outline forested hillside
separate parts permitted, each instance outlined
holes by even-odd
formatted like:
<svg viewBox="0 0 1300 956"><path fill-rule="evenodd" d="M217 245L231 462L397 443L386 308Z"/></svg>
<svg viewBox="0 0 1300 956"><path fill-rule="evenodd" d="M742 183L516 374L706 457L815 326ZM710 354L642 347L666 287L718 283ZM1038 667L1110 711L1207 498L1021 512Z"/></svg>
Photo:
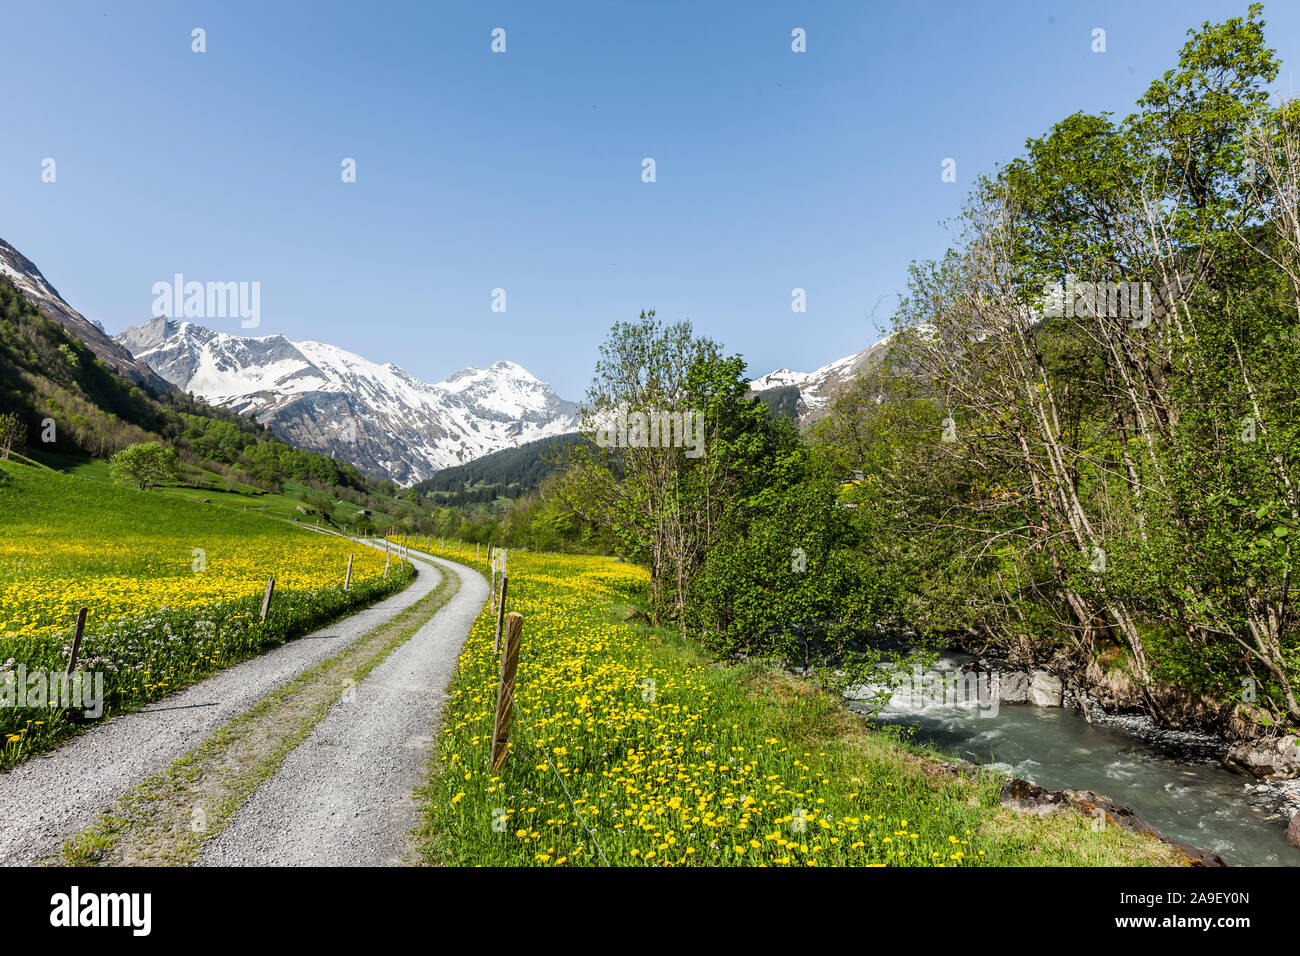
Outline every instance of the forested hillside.
<svg viewBox="0 0 1300 956"><path fill-rule="evenodd" d="M132 444L159 439L177 449L184 477L196 487L240 486L277 492L286 480L294 480L361 500L380 491L396 492L396 488L366 479L352 464L286 445L253 419L213 407L185 393L159 394L116 375L72 334L44 316L9 283L0 278L0 412L18 416L14 450L58 465L80 458L106 458Z"/></svg>
<svg viewBox="0 0 1300 956"><path fill-rule="evenodd" d="M553 472L568 450L579 444L589 444L589 440L574 433L539 440L514 448L500 450L462 465L441 470L434 477L413 485L416 491L428 496L436 503L450 506L491 503L498 498L518 498L537 487L545 477Z"/></svg>
<svg viewBox="0 0 1300 956"><path fill-rule="evenodd" d="M1300 103L1272 95L1279 71L1256 6L1246 18L1200 29L1124 120L1077 112L1029 143L1023 156L979 182L956 229L961 242L940 261L918 264L897 321L893 361L843 394L817 436L840 465L867 469L859 513L879 517L877 543L911 583L906 612L912 626L997 650L1023 665L1049 666L1071 685L1109 704L1141 706L1167 723L1209 722L1240 732L1300 721L1300 652L1294 596L1295 536L1300 526L1300 203Z"/></svg>

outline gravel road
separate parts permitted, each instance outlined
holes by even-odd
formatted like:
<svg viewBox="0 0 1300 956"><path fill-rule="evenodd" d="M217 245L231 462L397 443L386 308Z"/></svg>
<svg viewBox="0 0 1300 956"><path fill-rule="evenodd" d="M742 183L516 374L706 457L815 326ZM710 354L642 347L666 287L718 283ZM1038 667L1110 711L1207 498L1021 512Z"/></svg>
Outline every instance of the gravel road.
<svg viewBox="0 0 1300 956"><path fill-rule="evenodd" d="M351 700L340 699L272 776L262 783L221 832L203 845L200 864L212 866L396 865L408 861L408 837L418 820L412 789L420 783L433 741L430 732L439 714L463 642L488 597L490 586L477 571L412 551L414 560L434 562L460 577L461 588L451 600L359 684Z"/></svg>
<svg viewBox="0 0 1300 956"><path fill-rule="evenodd" d="M45 756L34 758L0 775L0 799L5 819L0 831L0 865L26 865L58 851L66 839L92 825L100 813L110 809L117 798L201 744L208 735L299 674L344 648L371 628L400 612L437 587L440 573L427 562L419 562L417 578L406 589L369 608L227 670L137 712L112 719ZM451 603L467 610L472 599L480 608L489 588L480 576L461 568L462 590ZM456 632L444 629L444 640L452 642ZM447 607L433 620L444 621ZM467 623L459 635L462 641L468 629Z"/></svg>

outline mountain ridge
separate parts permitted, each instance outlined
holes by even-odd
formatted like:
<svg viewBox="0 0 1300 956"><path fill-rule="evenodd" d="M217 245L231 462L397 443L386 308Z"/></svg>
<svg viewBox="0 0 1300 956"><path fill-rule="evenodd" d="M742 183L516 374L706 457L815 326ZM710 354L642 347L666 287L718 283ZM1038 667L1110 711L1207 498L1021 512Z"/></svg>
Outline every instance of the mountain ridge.
<svg viewBox="0 0 1300 956"><path fill-rule="evenodd" d="M144 363L136 361L130 352L110 337L99 322L88 319L67 303L34 263L4 239L0 237L0 275L6 278L47 318L62 326L79 339L111 370L134 382L160 392L174 391L174 387Z"/></svg>
<svg viewBox="0 0 1300 956"><path fill-rule="evenodd" d="M120 333L115 341L177 388L202 397L212 404L249 414L291 443L351 461L364 472L410 486L439 471L502 449L575 430L577 408L517 363L502 359L483 369L470 366L437 383L425 383L394 363L378 363L337 346L308 340L294 342L282 335L252 337L216 331L190 321L159 317Z"/></svg>
<svg viewBox="0 0 1300 956"><path fill-rule="evenodd" d="M773 393L783 389L796 388L799 395L796 410L797 423L801 428L810 425L827 414L835 393L858 375L874 369L883 359L893 335L886 335L868 347L856 353L833 361L811 372L799 372L784 368L775 370L750 381L750 390L761 397L764 392Z"/></svg>
<svg viewBox="0 0 1300 956"><path fill-rule="evenodd" d="M250 415L293 445L349 461L369 475L413 486L443 469L458 466L493 453L577 430L577 404L563 399L519 364L503 358L483 369L470 365L435 383L425 383L394 362L377 363L340 347L312 340L294 342L282 334L244 336L217 331L189 320L157 316L112 337L68 304L34 264L11 245L0 238L0 275L12 282L35 307L78 338L113 371L156 392L184 391L215 405ZM794 404L793 417L802 428L827 414L834 393L858 374L874 367L882 360L890 335L864 349L807 373L780 368L750 381L751 392Z"/></svg>

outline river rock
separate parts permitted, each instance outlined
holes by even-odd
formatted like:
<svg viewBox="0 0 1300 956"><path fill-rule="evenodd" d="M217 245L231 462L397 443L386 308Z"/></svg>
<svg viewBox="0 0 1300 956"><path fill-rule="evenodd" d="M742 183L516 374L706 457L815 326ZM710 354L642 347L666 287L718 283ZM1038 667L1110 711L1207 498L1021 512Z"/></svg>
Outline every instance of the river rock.
<svg viewBox="0 0 1300 956"><path fill-rule="evenodd" d="M1000 703L1016 704L1027 703L1029 699L1029 675L1024 672L1000 672L998 676L998 699Z"/></svg>
<svg viewBox="0 0 1300 956"><path fill-rule="evenodd" d="M1225 766L1238 773L1271 781L1280 781L1300 777L1300 749L1296 735L1289 735L1276 740L1239 743L1230 748L1223 760Z"/></svg>
<svg viewBox="0 0 1300 956"><path fill-rule="evenodd" d="M1288 842L1300 848L1300 811L1297 811L1292 817L1288 828L1287 835Z"/></svg>
<svg viewBox="0 0 1300 956"><path fill-rule="evenodd" d="M1198 867L1222 867L1226 865L1221 857L1211 851L1199 848L1167 836L1146 822L1131 809L1095 792L1066 789L1060 790L1048 790L1018 778L1008 778L1002 782L1001 805L1023 812L1041 816L1073 811L1106 825L1115 825L1133 833L1153 837L1177 849L1182 855L1186 865Z"/></svg>
<svg viewBox="0 0 1300 956"><path fill-rule="evenodd" d="M1272 716L1266 708L1254 703L1238 702L1232 708L1225 723L1224 729L1227 737L1231 740L1249 740L1261 737L1272 723Z"/></svg>
<svg viewBox="0 0 1300 956"><path fill-rule="evenodd" d="M1047 670L1035 670L1029 678L1028 702L1033 705L1043 707L1063 707L1063 687L1061 681Z"/></svg>

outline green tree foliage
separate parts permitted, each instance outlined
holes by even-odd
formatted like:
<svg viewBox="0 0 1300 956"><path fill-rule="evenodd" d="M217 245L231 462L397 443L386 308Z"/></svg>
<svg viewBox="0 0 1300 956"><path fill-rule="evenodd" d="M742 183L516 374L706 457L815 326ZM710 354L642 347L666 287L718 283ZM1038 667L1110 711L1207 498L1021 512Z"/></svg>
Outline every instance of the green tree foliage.
<svg viewBox="0 0 1300 956"><path fill-rule="evenodd" d="M623 442L615 448L596 445L575 448L566 471L547 487L548 498L557 503L551 526L564 511L605 532L621 553L650 567L652 610L658 620L676 620L722 657L761 657L789 667L816 667L844 682L858 682L880 659L865 640L888 611L887 579L863 549L862 527L841 504L825 458L805 445L788 419L774 417L762 401L749 396L743 358L724 354L718 343L696 336L688 323L662 326L649 311L636 322L615 324L604 347L584 416L594 431L616 414L698 412L704 428L702 454L687 454L687 448Z"/></svg>
<svg viewBox="0 0 1300 956"><path fill-rule="evenodd" d="M146 490L154 486L175 481L179 479L179 468L176 450L156 442L144 442L129 446L113 455L109 463L111 473L115 480L133 483L141 490Z"/></svg>
<svg viewBox="0 0 1300 956"><path fill-rule="evenodd" d="M1025 155L979 183L957 225L958 245L939 261L915 265L889 362L841 395L819 431L833 461L868 471L866 502L883 501L895 516L877 540L905 572L908 619L917 627L994 645L1019 662L1050 666L1079 689L1100 681L1099 660L1118 662L1153 713L1171 723L1242 715L1300 725L1300 647L1294 603L1292 537L1300 527L1300 189L1300 106L1268 99L1278 62L1264 44L1260 7L1246 16L1193 30L1174 67L1154 82L1125 120L1076 113L1027 145ZM1148 284L1150 311L1131 313L1115 293L1119 283ZM1044 283L1062 290L1053 308Z"/></svg>
<svg viewBox="0 0 1300 956"><path fill-rule="evenodd" d="M19 416L16 412L0 413L0 460L7 460L13 450L21 451L25 441L26 429Z"/></svg>

